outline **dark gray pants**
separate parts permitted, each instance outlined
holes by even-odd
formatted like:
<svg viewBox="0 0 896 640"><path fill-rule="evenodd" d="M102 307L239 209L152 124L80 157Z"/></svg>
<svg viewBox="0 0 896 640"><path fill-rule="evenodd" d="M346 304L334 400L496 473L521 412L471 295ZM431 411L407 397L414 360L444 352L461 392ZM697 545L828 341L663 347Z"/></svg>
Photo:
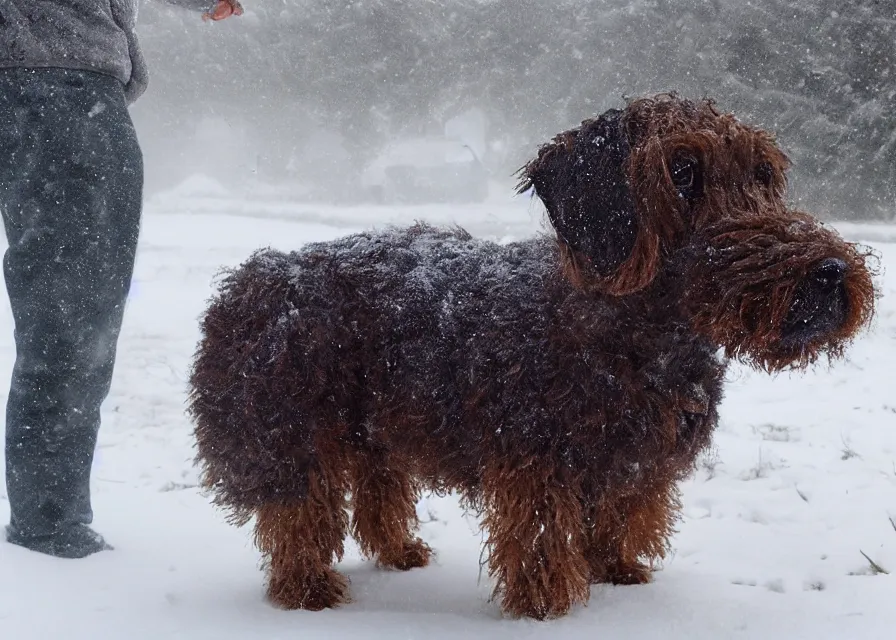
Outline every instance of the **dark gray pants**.
<svg viewBox="0 0 896 640"><path fill-rule="evenodd" d="M119 80L90 72L55 69L0 69L0 206L9 247L4 257L4 272L15 323L16 357L6 411L6 475L12 526L25 536L56 535L67 527L93 521L89 482L100 419L100 408L109 391L124 308L132 275L141 214L143 175L142 156Z"/></svg>

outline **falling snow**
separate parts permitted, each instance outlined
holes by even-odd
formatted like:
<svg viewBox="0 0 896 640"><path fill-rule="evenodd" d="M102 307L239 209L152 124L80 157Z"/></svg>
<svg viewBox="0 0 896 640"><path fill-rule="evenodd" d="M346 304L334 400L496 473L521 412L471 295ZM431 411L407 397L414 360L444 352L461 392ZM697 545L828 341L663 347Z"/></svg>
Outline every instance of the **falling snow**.
<svg viewBox="0 0 896 640"><path fill-rule="evenodd" d="M421 501L422 535L439 553L435 566L402 574L376 571L350 543L341 568L351 579L355 601L338 612L280 612L265 604L258 556L246 530L229 527L196 487L190 425L183 411L185 381L201 315L219 266L240 263L250 251L268 244L287 252L309 242L330 240L376 225L419 219L460 224L476 235L508 243L540 231L540 211L524 197L472 207L338 208L183 196L183 191L149 203L133 293L130 299L112 395L106 404L93 480L98 527L117 550L75 563L37 557L0 543L0 627L9 638L67 637L76 640L126 636L134 640L170 638L335 637L517 638L526 635L707 639L884 638L896 624L892 603L896 593L896 533L887 517L896 517L896 408L888 365L896 356L896 279L886 273L879 316L870 333L858 341L848 361L806 374L771 378L734 366L713 450L683 489L683 519L672 541L672 555L649 587L594 587L589 607L548 625L500 620L496 603L488 603L489 580L478 580L480 538L475 520L463 515L452 496ZM896 233L886 228L842 226L849 236L872 241L891 271L896 265ZM3 307L0 358L8 373L13 361L10 309ZM862 552L891 574L874 574ZM0 520L7 516L7 504L0 493Z"/></svg>

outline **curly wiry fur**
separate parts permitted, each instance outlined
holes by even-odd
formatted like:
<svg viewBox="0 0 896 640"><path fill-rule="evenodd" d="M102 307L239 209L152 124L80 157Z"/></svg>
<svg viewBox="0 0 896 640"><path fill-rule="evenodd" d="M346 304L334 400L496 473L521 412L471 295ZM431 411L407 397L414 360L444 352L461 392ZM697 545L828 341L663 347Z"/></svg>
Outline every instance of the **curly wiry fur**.
<svg viewBox="0 0 896 640"><path fill-rule="evenodd" d="M836 357L871 316L874 294L865 254L807 215L787 209L782 201L787 160L768 135L717 112L711 102L691 102L667 95L632 102L556 137L522 171L521 189L533 188L544 204L557 235L503 245L475 239L462 230L423 225L358 234L288 253L262 249L227 275L205 316L191 380L191 401L204 483L237 525L256 517L256 540L269 561L269 597L283 607L317 609L347 600L346 582L332 567L349 532L382 567L405 569L427 565L431 551L416 535L415 499L421 490L455 491L484 518L491 572L506 613L542 619L560 615L588 599L591 582L631 584L649 581L650 564L664 555L678 509L677 483L688 475L716 425L726 363L718 351L768 370L806 366L822 353Z"/></svg>

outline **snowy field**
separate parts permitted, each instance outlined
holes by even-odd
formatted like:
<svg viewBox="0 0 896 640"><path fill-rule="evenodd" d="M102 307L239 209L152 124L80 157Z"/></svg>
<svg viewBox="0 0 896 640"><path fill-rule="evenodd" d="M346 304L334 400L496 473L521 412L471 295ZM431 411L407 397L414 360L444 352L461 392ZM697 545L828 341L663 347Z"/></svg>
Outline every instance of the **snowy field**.
<svg viewBox="0 0 896 640"><path fill-rule="evenodd" d="M0 639L133 640L407 638L567 638L708 639L884 639L896 632L896 338L896 228L840 225L846 236L873 244L888 271L881 280L882 298L874 327L857 342L847 361L803 375L768 377L738 368L732 369L715 450L684 489L684 516L673 542L674 552L650 586L593 588L591 603L559 621L544 623L501 619L486 576L479 574L480 535L475 519L464 515L450 498L422 502L422 535L439 553L433 566L407 573L382 572L361 561L353 545L340 568L351 577L354 602L340 609L316 613L275 611L263 598L263 578L248 529L230 528L196 489L190 424L184 414L187 369L198 335L196 326L218 267L240 263L252 250L265 245L288 249L374 225L418 219L462 224L475 234L508 241L540 230L541 211L524 198L461 208L337 208L235 200L193 184L148 202L133 291L126 318L112 393L107 403L93 478L97 527L117 549L78 562L46 558L0 542ZM4 292L0 310L0 376L3 401L14 354L11 316ZM0 487L0 523L8 520L8 503ZM890 575L878 574L863 554Z"/></svg>

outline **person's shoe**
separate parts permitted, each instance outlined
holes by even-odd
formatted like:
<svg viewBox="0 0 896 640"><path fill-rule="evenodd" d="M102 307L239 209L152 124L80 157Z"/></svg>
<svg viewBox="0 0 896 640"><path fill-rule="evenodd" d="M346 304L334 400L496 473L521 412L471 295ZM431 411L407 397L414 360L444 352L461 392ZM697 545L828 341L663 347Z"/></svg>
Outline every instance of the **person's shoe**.
<svg viewBox="0 0 896 640"><path fill-rule="evenodd" d="M56 534L47 536L24 536L12 525L6 526L6 536L8 542L28 549L37 552L56 557L72 559L84 558L97 552L114 549L104 539L101 535L85 524L77 524Z"/></svg>

